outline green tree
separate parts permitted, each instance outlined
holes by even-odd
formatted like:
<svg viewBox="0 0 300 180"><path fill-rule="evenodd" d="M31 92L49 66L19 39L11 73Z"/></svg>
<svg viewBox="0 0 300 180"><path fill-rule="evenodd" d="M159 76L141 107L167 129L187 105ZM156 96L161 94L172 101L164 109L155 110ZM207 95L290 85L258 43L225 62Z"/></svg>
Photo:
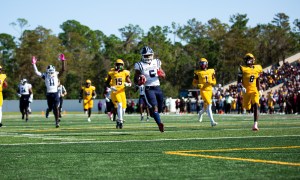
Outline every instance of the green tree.
<svg viewBox="0 0 300 180"><path fill-rule="evenodd" d="M39 61L37 65L40 72L45 72L48 65L54 65L58 71L60 70L61 64L57 59L59 54L63 51L63 47L61 46L61 42L55 35L51 34L51 30L45 28L40 26L33 30L25 30L22 36L20 46L17 50L16 57L16 63L19 65L17 70L15 71L16 75L15 84L14 83L15 89L20 79L25 78L30 82L33 86L34 95L35 99L45 99L45 88L44 81L39 77L35 74L32 66L31 61L32 56L36 56ZM64 82L64 77L60 77L61 81Z"/></svg>
<svg viewBox="0 0 300 180"><path fill-rule="evenodd" d="M3 70L1 71L7 74L7 81L9 85L7 89L6 87L4 90L4 97L10 99L14 99L15 97L15 89L13 85L14 84L15 76L16 75L14 72L18 65L15 61L14 54L15 56L16 50L16 44L14 41L14 37L10 36L12 35L2 33L1 35L0 33L0 59L1 63L0 64L2 66Z"/></svg>
<svg viewBox="0 0 300 180"><path fill-rule="evenodd" d="M59 39L61 39L63 45L66 49L65 53L68 58L68 69L66 83L65 82L66 87L70 89L68 98L77 98L80 88L85 82L89 78L96 87L96 91L98 88L99 90L97 72L97 66L93 66L95 62L96 53L97 55L101 49L101 41L99 41L99 31L97 35L97 33L86 26L81 24L77 21L73 20L68 20L60 26L63 32L59 34Z"/></svg>

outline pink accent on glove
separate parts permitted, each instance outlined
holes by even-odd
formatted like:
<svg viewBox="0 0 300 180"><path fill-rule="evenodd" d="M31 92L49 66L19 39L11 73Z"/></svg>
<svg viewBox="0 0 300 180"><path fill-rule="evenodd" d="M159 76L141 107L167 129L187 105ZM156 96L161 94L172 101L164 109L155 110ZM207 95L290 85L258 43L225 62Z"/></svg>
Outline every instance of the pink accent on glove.
<svg viewBox="0 0 300 180"><path fill-rule="evenodd" d="M36 64L37 60L38 59L34 56L32 56L32 64Z"/></svg>
<svg viewBox="0 0 300 180"><path fill-rule="evenodd" d="M59 57L59 58L61 61L65 61L66 60L64 54L60 54Z"/></svg>

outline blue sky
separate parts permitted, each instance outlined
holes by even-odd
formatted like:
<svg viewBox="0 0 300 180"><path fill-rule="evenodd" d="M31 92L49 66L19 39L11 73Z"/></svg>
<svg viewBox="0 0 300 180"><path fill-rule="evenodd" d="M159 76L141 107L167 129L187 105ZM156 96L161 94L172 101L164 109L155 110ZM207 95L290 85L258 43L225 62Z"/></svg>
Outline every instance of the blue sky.
<svg viewBox="0 0 300 180"><path fill-rule="evenodd" d="M238 13L247 15L250 20L248 26L253 27L258 24L265 24L271 22L277 13L283 12L290 17L291 22L296 19L300 19L300 1L296 0L150 0L146 1L138 0L1 0L0 21L0 33L7 33L19 37L18 31L8 24L15 22L19 18L23 18L27 20L30 26L26 29L34 29L40 25L53 31L53 34L57 34L62 31L59 26L64 22L68 20L75 20L79 22L83 25L87 26L93 30L100 30L107 35L113 34L120 36L118 29L122 28L130 24L139 25L145 32L152 26L171 26L172 22L182 25L186 24L189 19L195 18L203 23L213 18L218 18L223 23L229 23L230 16Z"/></svg>

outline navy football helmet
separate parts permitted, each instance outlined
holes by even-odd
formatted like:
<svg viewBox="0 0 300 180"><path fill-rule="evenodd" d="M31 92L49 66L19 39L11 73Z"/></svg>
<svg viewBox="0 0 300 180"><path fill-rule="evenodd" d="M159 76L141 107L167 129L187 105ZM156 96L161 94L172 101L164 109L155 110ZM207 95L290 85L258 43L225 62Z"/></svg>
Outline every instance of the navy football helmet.
<svg viewBox="0 0 300 180"><path fill-rule="evenodd" d="M142 61L146 63L149 63L153 60L154 54L153 50L149 47L148 46L144 46L141 50Z"/></svg>

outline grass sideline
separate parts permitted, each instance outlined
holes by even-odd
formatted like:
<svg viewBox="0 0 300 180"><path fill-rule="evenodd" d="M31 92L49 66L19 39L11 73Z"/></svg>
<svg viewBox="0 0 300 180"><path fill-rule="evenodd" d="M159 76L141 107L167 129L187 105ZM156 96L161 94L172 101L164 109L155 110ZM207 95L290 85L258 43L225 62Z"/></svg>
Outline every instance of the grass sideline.
<svg viewBox="0 0 300 180"><path fill-rule="evenodd" d="M28 123L21 119L21 115L17 113L3 113L3 126L0 130L0 179L242 179L300 179L300 115L261 115L259 123L260 132L252 132L253 116L249 115L214 115L215 119L219 124L215 127L211 128L206 114L202 123L197 122L197 114L185 115L161 115L165 125L165 133L160 133L153 119L148 122L141 121L138 115L126 115L124 129L115 129L115 123L111 121L103 114L92 114L92 122L87 122L87 116L80 113L68 113L62 117L61 128L55 128L53 114L47 119L40 113L32 114Z"/></svg>

